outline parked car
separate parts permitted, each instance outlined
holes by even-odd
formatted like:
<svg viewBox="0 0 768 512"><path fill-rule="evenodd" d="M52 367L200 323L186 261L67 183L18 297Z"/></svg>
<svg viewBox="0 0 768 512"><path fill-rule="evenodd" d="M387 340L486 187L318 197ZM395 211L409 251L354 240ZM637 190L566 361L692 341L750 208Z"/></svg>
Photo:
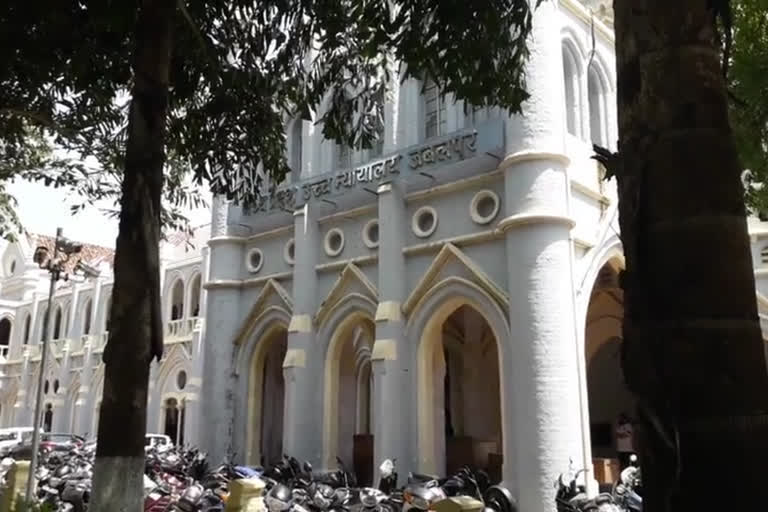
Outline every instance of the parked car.
<svg viewBox="0 0 768 512"><path fill-rule="evenodd" d="M26 447L31 449L31 444L33 433L33 427L13 427L11 428L0 429L0 457L11 456L15 458L25 458L25 454L18 452ZM43 434L42 428L39 434Z"/></svg>
<svg viewBox="0 0 768 512"><path fill-rule="evenodd" d="M145 449L151 447L157 447L161 451L169 449L174 445L170 437L171 436L160 434L153 434L147 433L145 439Z"/></svg>
<svg viewBox="0 0 768 512"><path fill-rule="evenodd" d="M40 445L42 449L46 449L52 451L68 451L73 448L81 448L85 442L84 438L75 434L59 433L43 433L41 437L41 441Z"/></svg>

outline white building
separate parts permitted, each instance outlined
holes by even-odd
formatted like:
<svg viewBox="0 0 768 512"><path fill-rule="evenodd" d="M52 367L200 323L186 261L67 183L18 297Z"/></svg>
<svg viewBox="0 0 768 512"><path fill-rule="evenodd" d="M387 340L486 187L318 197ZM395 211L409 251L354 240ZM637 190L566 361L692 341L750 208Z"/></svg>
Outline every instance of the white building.
<svg viewBox="0 0 768 512"><path fill-rule="evenodd" d="M528 82L531 97L523 116L510 117L494 109L470 109L417 80L390 84L381 146L368 151L348 151L322 138L320 126L292 119L287 125L293 179L251 212L216 198L205 251L167 257L163 272L167 323L166 360L153 368L148 430L164 432L168 399L186 405L185 437L217 458L230 454L247 463L269 462L285 452L310 461L318 468L334 467L338 456L368 481L381 458L396 457L400 475L409 470L442 473L466 462L485 467L512 488L523 511L553 510L553 479L570 465L591 468L594 457L613 457L612 425L621 411L632 412L632 400L623 387L618 355L623 307L617 276L624 263L618 234L616 185L601 181L598 165L590 158L592 141L613 148L617 138L613 33L602 20L610 14L606 0L585 2L597 15L575 0L544 2L535 14ZM91 432L101 389L100 351L110 280L107 276L94 283L59 290L56 297L65 318L50 371L48 398L57 429ZM30 264L32 246L23 243L7 248L3 261L2 307L10 340L0 392L3 424L27 424L46 277ZM768 223L750 221L761 314L768 313Z"/></svg>
<svg viewBox="0 0 768 512"><path fill-rule="evenodd" d="M98 278L80 283L60 280L57 284L54 296L50 329L52 340L44 381L44 427L51 431L95 435L103 382L104 366L101 359L108 332L108 314L111 298L113 249L85 244L80 254L70 259L65 268L70 273L78 259L101 270ZM165 325L165 354L161 362L152 364L147 430L168 434L180 441L195 436L196 422L185 421L186 409L192 410L199 390L200 370L193 359L200 350L204 324L200 314L206 297L202 287L206 257L205 243L209 230L206 225L196 231L194 238L174 234L161 248ZM47 310L49 274L32 261L35 248L41 244L52 250L54 237L32 235L20 237L18 242L4 244L0 259L0 402L0 425L5 426L31 425L41 356L40 344L43 334L43 320Z"/></svg>

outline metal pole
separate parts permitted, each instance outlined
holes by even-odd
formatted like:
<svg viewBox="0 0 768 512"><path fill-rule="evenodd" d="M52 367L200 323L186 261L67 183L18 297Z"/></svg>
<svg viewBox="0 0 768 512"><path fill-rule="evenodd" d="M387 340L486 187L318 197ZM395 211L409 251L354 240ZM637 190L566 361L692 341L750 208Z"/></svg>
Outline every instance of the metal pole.
<svg viewBox="0 0 768 512"><path fill-rule="evenodd" d="M52 306L56 282L59 276L59 270L57 266L57 261L59 240L62 236L63 232L62 228L57 228L53 254L49 264L50 282L49 293L47 303L47 310L43 320L43 334L40 365L38 372L38 384L36 393L33 423L32 452L25 497L28 502L32 501L38 458L40 439L39 433L41 421L41 414L45 369L47 360L48 348L50 343L51 331L49 327L52 315Z"/></svg>

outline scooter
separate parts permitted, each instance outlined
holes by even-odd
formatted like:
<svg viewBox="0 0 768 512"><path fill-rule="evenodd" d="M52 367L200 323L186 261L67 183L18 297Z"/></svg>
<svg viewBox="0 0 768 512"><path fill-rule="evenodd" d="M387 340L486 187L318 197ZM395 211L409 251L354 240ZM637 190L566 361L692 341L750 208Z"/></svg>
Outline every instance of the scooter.
<svg viewBox="0 0 768 512"><path fill-rule="evenodd" d="M615 502L627 512L642 512L643 508L643 501L642 496L636 491L642 486L641 479L641 471L637 464L637 456L633 454L630 458L630 465L621 472L619 479L615 484L612 492Z"/></svg>

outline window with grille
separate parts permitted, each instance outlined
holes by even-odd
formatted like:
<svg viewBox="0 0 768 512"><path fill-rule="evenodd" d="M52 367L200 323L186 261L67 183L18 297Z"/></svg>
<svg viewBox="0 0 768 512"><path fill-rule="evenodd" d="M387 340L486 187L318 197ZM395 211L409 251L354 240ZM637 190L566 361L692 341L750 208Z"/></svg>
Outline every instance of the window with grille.
<svg viewBox="0 0 768 512"><path fill-rule="evenodd" d="M297 118L292 125L291 138L291 161L292 181L295 182L299 181L301 175L303 142L302 137L302 120Z"/></svg>
<svg viewBox="0 0 768 512"><path fill-rule="evenodd" d="M383 153L384 139L384 120L383 116L384 106L384 95L382 90L375 96L375 106L371 114L371 121L374 126L374 129L377 135L376 139L372 144L369 155L372 159L381 156Z"/></svg>
<svg viewBox="0 0 768 512"><path fill-rule="evenodd" d="M427 139L444 134L446 130L446 116L444 99L441 95L437 86L433 81L429 80L425 85L423 93L424 99L425 125L425 136Z"/></svg>
<svg viewBox="0 0 768 512"><path fill-rule="evenodd" d="M337 160L336 164L338 169L343 169L351 167L351 159L352 155L351 148L345 144L337 145Z"/></svg>

